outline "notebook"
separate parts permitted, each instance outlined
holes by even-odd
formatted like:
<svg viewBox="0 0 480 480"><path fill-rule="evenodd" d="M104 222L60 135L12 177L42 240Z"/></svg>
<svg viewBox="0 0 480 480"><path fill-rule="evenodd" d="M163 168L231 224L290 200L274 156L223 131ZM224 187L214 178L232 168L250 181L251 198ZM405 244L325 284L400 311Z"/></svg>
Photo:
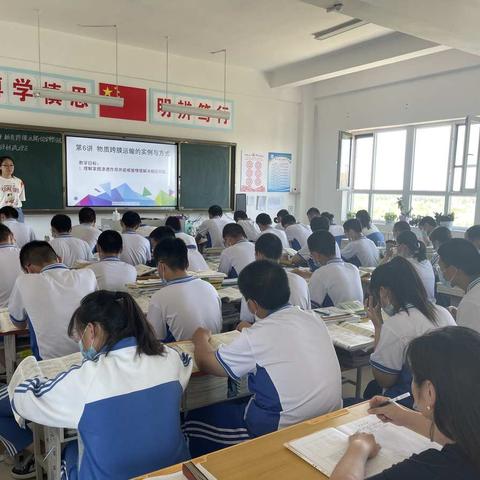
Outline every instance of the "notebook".
<svg viewBox="0 0 480 480"><path fill-rule="evenodd" d="M376 440L382 447L378 455L366 463L366 478L373 476L408 458L425 450L434 448L440 450L442 446L404 427L399 427L389 423L383 423L374 416L369 416L335 428L329 428L284 444L287 448L324 474L330 477L335 467L347 449L349 436L360 431L374 434Z"/></svg>

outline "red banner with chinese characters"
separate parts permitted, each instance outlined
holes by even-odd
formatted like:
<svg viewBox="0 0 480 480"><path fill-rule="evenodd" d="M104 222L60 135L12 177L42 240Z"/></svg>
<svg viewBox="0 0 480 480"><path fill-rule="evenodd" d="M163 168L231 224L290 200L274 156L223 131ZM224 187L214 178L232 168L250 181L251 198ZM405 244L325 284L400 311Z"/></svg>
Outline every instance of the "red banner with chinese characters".
<svg viewBox="0 0 480 480"><path fill-rule="evenodd" d="M140 121L146 121L147 101L146 89L132 87L121 85L117 86L112 84L104 83L99 83L99 94L102 95L112 97L120 97L124 98L124 107L117 107L100 105L99 110L99 116L104 117Z"/></svg>

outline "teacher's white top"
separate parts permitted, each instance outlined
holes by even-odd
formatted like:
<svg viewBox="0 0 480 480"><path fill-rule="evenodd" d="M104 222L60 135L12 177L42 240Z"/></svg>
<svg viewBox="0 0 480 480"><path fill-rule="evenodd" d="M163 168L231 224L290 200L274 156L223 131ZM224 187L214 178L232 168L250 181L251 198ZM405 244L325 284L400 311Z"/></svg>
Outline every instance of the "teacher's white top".
<svg viewBox="0 0 480 480"><path fill-rule="evenodd" d="M6 206L10 206L16 208L22 207L22 202L26 200L25 193L25 189L23 181L17 177L13 177L9 179L0 176L0 208Z"/></svg>

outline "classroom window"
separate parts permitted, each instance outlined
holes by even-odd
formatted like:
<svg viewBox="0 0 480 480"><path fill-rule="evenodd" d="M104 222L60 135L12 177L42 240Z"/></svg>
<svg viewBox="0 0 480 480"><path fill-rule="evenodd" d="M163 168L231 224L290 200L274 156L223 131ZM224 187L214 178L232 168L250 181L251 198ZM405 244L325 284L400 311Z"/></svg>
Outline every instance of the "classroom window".
<svg viewBox="0 0 480 480"><path fill-rule="evenodd" d="M379 132L376 136L375 169L374 170L374 190L401 190L403 183L405 155L406 141L406 130L391 130L393 131Z"/></svg>
<svg viewBox="0 0 480 480"><path fill-rule="evenodd" d="M370 189L371 185L372 173L373 151L373 141L374 143L373 135L368 135L364 136L359 136L355 138L355 148L354 163L355 167L354 172L354 189ZM368 206L368 199L367 204Z"/></svg>
<svg viewBox="0 0 480 480"><path fill-rule="evenodd" d="M450 199L450 206L449 211L453 211L455 215L454 225L460 227L468 227L474 224L475 215L476 197L472 196L452 196Z"/></svg>
<svg viewBox="0 0 480 480"><path fill-rule="evenodd" d="M445 203L445 197L439 196L412 195L412 201L411 203L412 211L416 215L427 216L432 216L432 214L437 212L441 213L444 211Z"/></svg>
<svg viewBox="0 0 480 480"><path fill-rule="evenodd" d="M372 199L373 205L372 210L373 214L373 218L379 220L383 220L386 212L397 212L397 200L399 195L374 194Z"/></svg>
<svg viewBox="0 0 480 480"><path fill-rule="evenodd" d="M354 194L352 197L352 202L351 211L356 212L359 210L369 210L369 195L367 194Z"/></svg>

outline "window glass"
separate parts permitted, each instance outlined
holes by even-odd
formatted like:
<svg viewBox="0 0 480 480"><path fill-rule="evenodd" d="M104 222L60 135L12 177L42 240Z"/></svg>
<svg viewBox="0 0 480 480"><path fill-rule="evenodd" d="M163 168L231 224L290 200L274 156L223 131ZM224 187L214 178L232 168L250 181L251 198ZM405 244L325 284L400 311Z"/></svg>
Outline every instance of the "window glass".
<svg viewBox="0 0 480 480"><path fill-rule="evenodd" d="M373 201L372 214L374 220L383 220L385 213L389 212L398 213L397 199L402 195L398 194L392 195L378 194L374 194L372 198Z"/></svg>
<svg viewBox="0 0 480 480"><path fill-rule="evenodd" d="M373 135L368 136L361 136L356 138L355 143L355 156L354 160L355 164L354 171L354 189L370 189L371 187L372 168L373 148Z"/></svg>
<svg viewBox="0 0 480 480"><path fill-rule="evenodd" d="M355 193L357 194L353 194L351 211L353 212L357 212L359 210L368 210L369 194L361 194Z"/></svg>
<svg viewBox="0 0 480 480"><path fill-rule="evenodd" d="M381 132L377 132L376 137L375 172L374 177L374 190L402 190L403 186L406 140L406 129Z"/></svg>
<svg viewBox="0 0 480 480"><path fill-rule="evenodd" d="M444 211L445 202L445 198L442 196L430 196L412 195L412 215L419 216L434 216L434 213L438 212L441 213Z"/></svg>
<svg viewBox="0 0 480 480"><path fill-rule="evenodd" d="M460 227L468 227L474 225L475 214L475 210L476 198L473 196L452 196L450 199L450 207L449 211L454 212L455 216L454 225Z"/></svg>

